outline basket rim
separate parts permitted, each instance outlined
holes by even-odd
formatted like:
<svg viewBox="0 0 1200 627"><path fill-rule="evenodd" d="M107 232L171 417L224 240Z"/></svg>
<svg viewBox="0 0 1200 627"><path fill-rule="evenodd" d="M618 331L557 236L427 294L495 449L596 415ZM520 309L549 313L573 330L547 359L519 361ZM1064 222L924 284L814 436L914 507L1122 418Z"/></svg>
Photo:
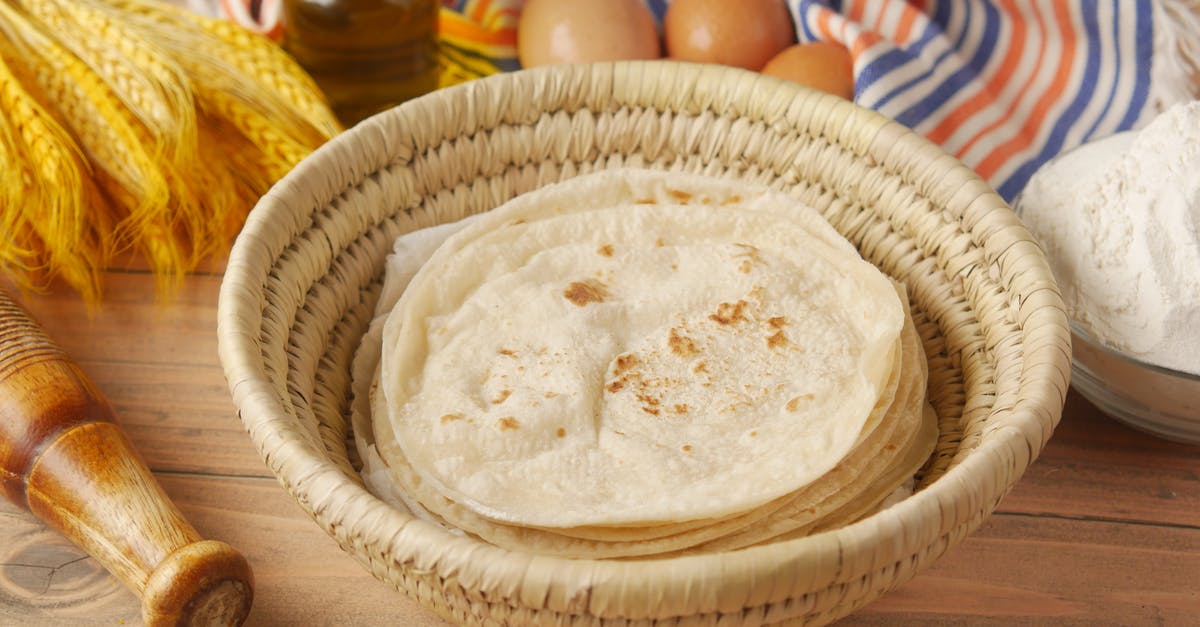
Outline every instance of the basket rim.
<svg viewBox="0 0 1200 627"><path fill-rule="evenodd" d="M264 371L254 321L262 321L253 299L238 298L240 292L253 291L240 280L247 268L257 268L254 234L278 221L299 219L286 198L294 183L332 164L338 176L329 177L354 185L352 168L337 165L339 159L351 155L345 148L358 141L386 141L380 119L397 118L416 108L433 110L448 100L469 98L473 89L504 89L510 82L536 83L596 70L615 85L628 76L638 76L652 64L675 63L688 81L759 81L792 99L817 97L830 111L829 117L852 117L855 124L874 124L894 137L895 145L927 150L934 144L907 128L857 104L796 85L733 68L666 61L633 61L538 68L498 75L434 92L364 121L323 145L283 178L257 203L232 249L218 299L218 341L220 358L240 417L264 462L301 507L345 547L339 533L362 539L362 544L400 550L406 560L460 582L491 580L523 580L531 562L586 574L588 589L614 581L626 586L653 571L652 585L662 589L694 581L695 569L751 572L762 578L775 571L835 560L841 565L854 562L871 549L862 538L883 535L905 538L905 547L927 546L980 512L989 513L1041 450L1057 422L1066 392L1065 370L1071 354L1060 338L1068 325L1056 287L1022 310L1020 334L1028 349L1021 357L1022 392L1003 423L984 431L977 446L932 484L896 505L850 525L805 537L725 552L632 561L559 558L507 550L461 536L398 512L347 476L317 447L295 435L280 437L273 425L292 420ZM959 175L986 188L989 216L1008 206L979 176L938 147L938 157L920 165L925 171L912 177L934 188L949 172L929 166L940 160ZM319 515L346 507L353 502L365 503L368 514L346 521L336 532L321 521ZM987 474L1001 463L1015 471L1004 485L993 485ZM1053 288L1053 279L1043 258L1025 269ZM1015 213L1001 231L1020 240L1028 237ZM547 609L582 614L587 612L555 602L548 591L540 601ZM307 487L322 479L337 487L310 493ZM474 557L449 564L447 556L465 551ZM789 598L787 590L776 590L763 603ZM356 170L377 171L382 164L368 163ZM960 510L947 514L947 500ZM1041 402L1042 398L1059 398L1059 404ZM660 568L666 563L687 567ZM973 205L979 197L960 204ZM371 159L355 151L354 157ZM839 582L836 574L827 583Z"/></svg>

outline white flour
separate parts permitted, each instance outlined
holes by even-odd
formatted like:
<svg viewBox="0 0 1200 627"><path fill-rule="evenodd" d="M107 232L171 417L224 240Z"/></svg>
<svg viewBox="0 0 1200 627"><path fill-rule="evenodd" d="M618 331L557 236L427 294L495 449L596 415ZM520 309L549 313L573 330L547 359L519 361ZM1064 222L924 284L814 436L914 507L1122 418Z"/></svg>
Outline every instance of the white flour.
<svg viewBox="0 0 1200 627"><path fill-rule="evenodd" d="M1169 368L1200 374L1200 100L1173 106L1140 131L1122 134L1083 146L1050 163L1035 174L1019 200L1023 220L1044 245L1053 271L1059 282L1070 317L1100 341L1141 360Z"/></svg>

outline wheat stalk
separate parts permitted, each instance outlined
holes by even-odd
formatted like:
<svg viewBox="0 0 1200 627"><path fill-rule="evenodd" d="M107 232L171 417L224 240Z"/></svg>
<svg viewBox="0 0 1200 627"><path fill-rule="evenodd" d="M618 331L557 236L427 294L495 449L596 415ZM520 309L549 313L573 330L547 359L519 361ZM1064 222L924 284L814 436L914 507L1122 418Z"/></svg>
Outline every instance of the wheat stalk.
<svg viewBox="0 0 1200 627"><path fill-rule="evenodd" d="M38 30L26 29L6 34L17 54L26 59L25 67L29 74L25 87L37 95L43 107L54 112L63 126L70 131L97 173L106 192L131 209L129 220L136 224L151 221L167 206L170 191L156 161L157 156L148 151L140 121L108 86L78 58ZM12 20L13 10L0 4L0 12Z"/></svg>
<svg viewBox="0 0 1200 627"><path fill-rule="evenodd" d="M240 27L155 1L139 0L82 0L86 2L99 2L120 8L142 36L156 48L167 51L178 60L185 73L198 88L223 92L243 102L245 106L270 119L304 144L319 143L340 129L340 124L329 109L326 100L310 77L281 49L264 37L246 31L243 36L234 35L230 29ZM243 78L248 76L255 77L250 90Z"/></svg>
<svg viewBox="0 0 1200 627"><path fill-rule="evenodd" d="M89 165L69 134L23 85L20 79L27 71L6 61L18 58L10 35L32 28L14 11L0 11L0 31L4 36L0 43L0 107L5 113L6 128L2 136L7 161L17 161L13 170L6 170L3 183L7 190L20 190L19 198L6 198L4 221L21 240L0 257L11 263L23 285L34 287L45 277L59 275L91 301L99 294L99 270L112 253L108 243L112 226L105 200L91 180ZM95 219L88 219L88 206L99 208Z"/></svg>
<svg viewBox="0 0 1200 627"><path fill-rule="evenodd" d="M31 288L59 275L93 302L100 294L99 274L116 250L132 248L148 260L166 294L182 272L225 247L250 208L272 183L341 128L313 81L276 44L229 23L209 19L151 0L8 0L0 3L0 196L0 227L8 237L0 241L0 267Z"/></svg>
<svg viewBox="0 0 1200 627"><path fill-rule="evenodd" d="M159 151L176 162L185 164L196 155L196 120L195 105L185 72L174 60L148 44L112 6L92 0L20 0L32 17L40 21L44 32L50 33L106 83L134 116L144 124Z"/></svg>

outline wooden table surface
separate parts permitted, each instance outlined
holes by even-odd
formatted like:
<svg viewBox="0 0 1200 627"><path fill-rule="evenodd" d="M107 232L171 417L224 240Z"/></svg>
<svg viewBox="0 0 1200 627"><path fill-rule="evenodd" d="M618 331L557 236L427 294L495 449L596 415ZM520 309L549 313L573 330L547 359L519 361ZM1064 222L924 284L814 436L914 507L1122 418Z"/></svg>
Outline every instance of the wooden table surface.
<svg viewBox="0 0 1200 627"><path fill-rule="evenodd" d="M249 625L444 625L437 617L371 576L339 548L288 496L262 463L235 414L216 353L215 319L220 267L190 275L171 302L156 301L153 277L138 268L108 271L104 306L90 316L76 295L64 289L18 296L28 309L79 362L108 397L127 432L169 494L203 536L228 542L248 556L258 583ZM1200 625L1200 449L1159 440L1117 424L1072 392L1067 401L1062 422L1045 451L984 526L906 585L842 622L846 625L1008 624L1098 625ZM139 625L138 600L81 551L17 507L0 500L0 625Z"/></svg>

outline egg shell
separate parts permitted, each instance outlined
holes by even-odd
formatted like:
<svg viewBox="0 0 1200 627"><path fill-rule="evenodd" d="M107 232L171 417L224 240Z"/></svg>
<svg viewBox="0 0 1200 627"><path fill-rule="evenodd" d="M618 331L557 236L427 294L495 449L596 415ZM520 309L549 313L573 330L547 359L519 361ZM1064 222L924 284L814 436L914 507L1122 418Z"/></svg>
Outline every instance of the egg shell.
<svg viewBox="0 0 1200 627"><path fill-rule="evenodd" d="M668 7L664 19L664 36L668 56L679 60L729 65L758 71L773 57L795 41L795 30L784 0L673 0Z"/></svg>
<svg viewBox="0 0 1200 627"><path fill-rule="evenodd" d="M849 99L853 99L854 91L853 60L848 50L840 44L829 42L816 42L791 46L774 57L762 68L761 73L792 81Z"/></svg>
<svg viewBox="0 0 1200 627"><path fill-rule="evenodd" d="M653 16L642 0L527 0L518 21L517 42L518 59L523 67L636 59L652 59L661 57L661 47Z"/></svg>

